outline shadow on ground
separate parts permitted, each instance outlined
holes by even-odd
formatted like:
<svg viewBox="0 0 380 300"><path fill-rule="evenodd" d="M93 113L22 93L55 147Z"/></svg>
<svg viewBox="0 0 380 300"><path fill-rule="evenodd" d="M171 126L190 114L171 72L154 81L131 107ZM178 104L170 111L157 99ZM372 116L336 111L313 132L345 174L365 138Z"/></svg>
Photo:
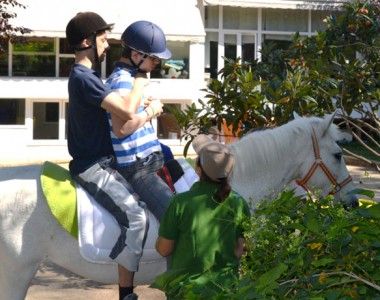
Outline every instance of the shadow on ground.
<svg viewBox="0 0 380 300"><path fill-rule="evenodd" d="M40 265L38 276L33 279L31 284L36 285L49 287L53 287L65 289L75 288L84 289L101 289L109 285L102 285L101 283L84 278L73 273L49 261L45 261Z"/></svg>

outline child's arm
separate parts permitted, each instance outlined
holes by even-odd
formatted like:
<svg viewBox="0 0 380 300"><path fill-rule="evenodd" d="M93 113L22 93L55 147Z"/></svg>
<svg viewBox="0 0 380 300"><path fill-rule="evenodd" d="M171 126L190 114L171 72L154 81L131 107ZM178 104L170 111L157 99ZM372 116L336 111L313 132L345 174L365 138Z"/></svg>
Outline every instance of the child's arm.
<svg viewBox="0 0 380 300"><path fill-rule="evenodd" d="M134 117L126 122L121 119L115 114L111 113L112 123L112 130L115 135L119 138L130 135L131 134L141 127L148 121L157 116L161 114L162 110L162 104L160 100L152 100L149 104L144 110L144 111L134 115Z"/></svg>
<svg viewBox="0 0 380 300"><path fill-rule="evenodd" d="M127 94L122 95L124 102L124 106L131 114L136 114L134 118L127 121L123 120L116 115L111 112L112 124L112 130L115 135L120 138L132 134L136 130L142 126L153 117L159 114L162 110L162 104L154 104L144 112L136 115L139 105L140 107L144 88L148 81L146 74L137 74L133 83L132 90Z"/></svg>
<svg viewBox="0 0 380 300"><path fill-rule="evenodd" d="M237 258L240 259L245 252L245 239L241 237L240 238L239 237L235 246L234 253Z"/></svg>
<svg viewBox="0 0 380 300"><path fill-rule="evenodd" d="M129 95L129 99L127 104L129 109L134 112L137 112L138 107L141 105L141 101L143 96L144 87L148 84L148 80L146 74L137 74L134 81L132 90L131 91Z"/></svg>

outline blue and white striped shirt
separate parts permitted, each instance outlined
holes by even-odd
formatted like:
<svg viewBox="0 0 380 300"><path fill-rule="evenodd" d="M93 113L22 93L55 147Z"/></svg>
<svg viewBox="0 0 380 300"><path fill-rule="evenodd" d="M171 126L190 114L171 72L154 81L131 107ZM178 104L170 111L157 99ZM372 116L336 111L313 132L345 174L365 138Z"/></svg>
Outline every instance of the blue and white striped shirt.
<svg viewBox="0 0 380 300"><path fill-rule="evenodd" d="M119 139L112 131L112 123L111 114L108 112L108 117L111 129L110 131L113 147L117 161L119 167L126 167L133 163L139 158L144 158L154 152L159 152L162 150L155 131L151 124L147 122L132 134ZM121 96L125 96L129 94L133 87L135 72L131 71L130 67L123 63L118 62L113 72L106 81L106 84L113 90L118 92ZM143 99L137 111L141 113L144 109Z"/></svg>

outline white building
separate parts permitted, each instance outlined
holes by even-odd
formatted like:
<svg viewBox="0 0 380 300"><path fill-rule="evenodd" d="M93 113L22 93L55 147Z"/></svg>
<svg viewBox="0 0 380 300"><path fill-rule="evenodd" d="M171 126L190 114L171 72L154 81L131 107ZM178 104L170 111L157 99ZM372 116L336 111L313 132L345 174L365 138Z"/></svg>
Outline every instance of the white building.
<svg viewBox="0 0 380 300"><path fill-rule="evenodd" d="M111 0L107 1L95 0L18 0L28 8L17 10L18 17L12 24L26 27L33 30L27 37L27 43L13 45L9 43L8 52L0 55L0 136L2 143L0 150L0 165L48 160L68 161L70 157L67 151L66 132L66 112L68 103L67 78L73 59L65 39L65 30L67 22L79 11L93 11L99 13L108 23L116 23L111 34L111 50L102 66L102 75L105 79L112 70L113 63L120 55L119 37L126 27L134 21L143 19L153 21L161 27L167 35L168 45L173 54L172 59L151 74L151 81L146 94L162 100L167 105L177 105L184 106L198 100L202 95L200 90L205 87L205 79L217 76L217 71L223 67L223 57L233 58L240 57L244 60L261 59L260 52L262 46L271 41L282 47L288 43L293 33L298 32L302 35L311 35L323 26L323 19L345 1L249 0L142 0L137 1L123 0ZM181 155L184 142L179 140L178 128L170 115L166 114L156 120L157 131L162 142L170 146L175 154Z"/></svg>

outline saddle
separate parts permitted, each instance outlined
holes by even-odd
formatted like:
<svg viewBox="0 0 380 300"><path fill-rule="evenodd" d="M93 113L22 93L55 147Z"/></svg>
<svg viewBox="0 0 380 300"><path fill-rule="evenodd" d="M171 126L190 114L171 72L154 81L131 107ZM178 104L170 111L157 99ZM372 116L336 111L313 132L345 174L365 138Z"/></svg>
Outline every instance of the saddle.
<svg viewBox="0 0 380 300"><path fill-rule="evenodd" d="M68 170L58 165L51 162L44 162L41 174L41 186L48 205L53 215L62 228L78 240L80 252L83 258L94 263L113 263L109 255L120 234L120 228L113 216L100 205L79 185L72 179ZM199 179L191 165L184 158L166 162L159 174L167 184L173 188L176 193L187 191L195 181ZM153 260L161 258L155 250L155 242L158 232L159 223L152 213L148 212L150 225L144 251L145 260Z"/></svg>

